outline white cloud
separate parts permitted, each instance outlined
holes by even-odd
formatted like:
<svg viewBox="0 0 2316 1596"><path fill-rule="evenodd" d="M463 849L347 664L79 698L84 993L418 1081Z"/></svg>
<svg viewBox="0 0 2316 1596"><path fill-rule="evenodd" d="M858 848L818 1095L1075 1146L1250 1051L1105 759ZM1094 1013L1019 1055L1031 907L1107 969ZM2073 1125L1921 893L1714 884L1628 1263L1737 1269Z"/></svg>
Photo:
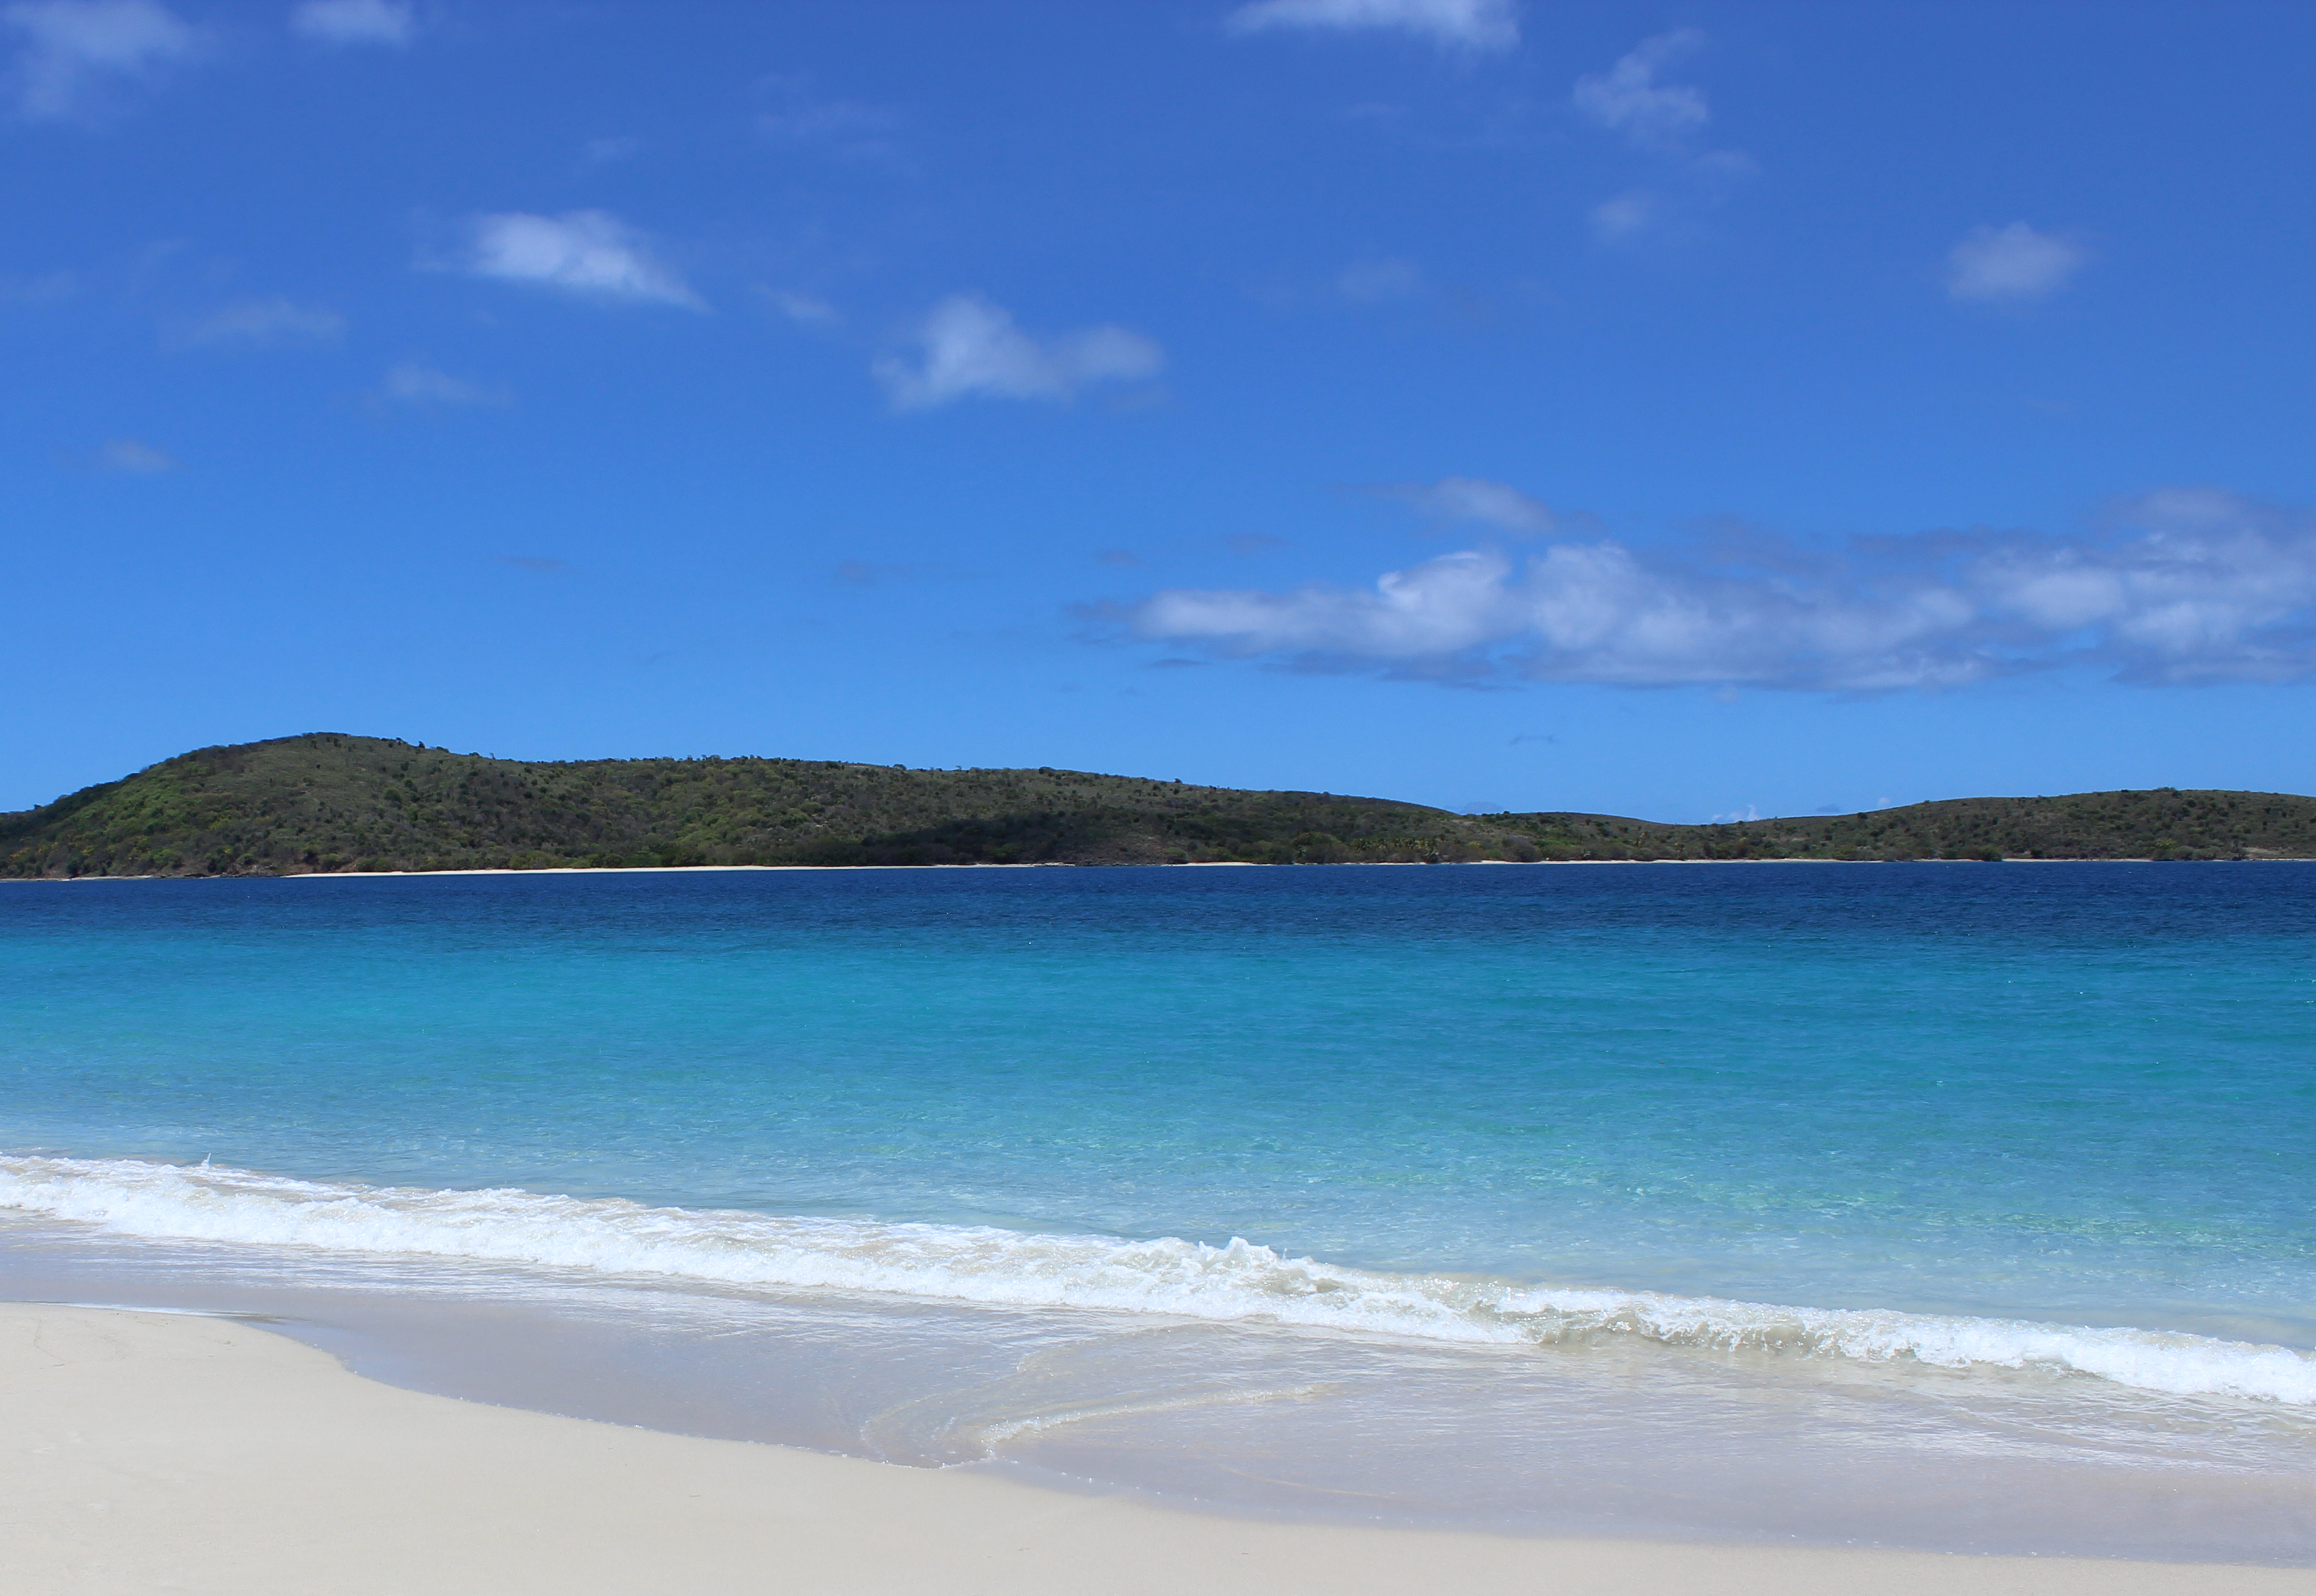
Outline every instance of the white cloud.
<svg viewBox="0 0 2316 1596"><path fill-rule="evenodd" d="M1020 331L1010 313L975 293L951 294L933 308L913 338L920 352L913 361L895 354L877 361L872 369L898 410L927 408L972 396L1066 400L1079 387L1103 381L1133 380L1154 376L1165 363L1162 349L1152 340L1118 326L1108 325L1043 338Z"/></svg>
<svg viewBox="0 0 2316 1596"><path fill-rule="evenodd" d="M127 438L117 438L107 441L96 451L95 463L102 470L136 475L154 475L178 468L179 462L165 451L142 441Z"/></svg>
<svg viewBox="0 0 2316 1596"><path fill-rule="evenodd" d="M503 406L512 403L512 395L507 388L473 383L418 361L401 361L387 369L377 397L390 402L423 407L444 406Z"/></svg>
<svg viewBox="0 0 2316 1596"><path fill-rule="evenodd" d="M1416 34L1444 47L1493 50L1512 49L1519 40L1516 7L1510 0L1256 0L1232 12L1225 23L1233 32L1246 33L1286 29L1322 31L1390 30Z"/></svg>
<svg viewBox="0 0 2316 1596"><path fill-rule="evenodd" d="M2001 674L2082 663L2140 682L2290 680L2316 673L2316 514L2262 505L2215 489L2170 489L2124 503L2101 537L2072 539L1979 532L1857 540L1832 554L1767 539L1736 551L1643 552L1609 541L1557 543L1520 562L1497 550L1461 550L1382 577L1368 590L1314 585L1289 593L1179 590L1159 593L1126 613L1136 635L1229 655L1283 657L1343 668L1380 667L1408 674L1507 675L1641 686L1704 683L1858 691L1955 685Z"/></svg>
<svg viewBox="0 0 2316 1596"><path fill-rule="evenodd" d="M1705 37L1698 30L1684 28L1652 38L1621 58L1607 74L1582 76L1573 88L1572 102L1579 111L1602 127L1619 133L1641 147L1661 150L1678 149L1687 136L1703 128L1710 120L1709 107L1702 93L1692 86L1658 84L1657 74L1669 61L1702 45Z"/></svg>
<svg viewBox="0 0 2316 1596"><path fill-rule="evenodd" d="M1548 505L1524 492L1503 484L1476 477L1449 477L1430 485L1394 485L1375 490L1407 503L1436 521L1475 522L1519 536L1547 536L1558 529L1558 518Z"/></svg>
<svg viewBox="0 0 2316 1596"><path fill-rule="evenodd" d="M402 48L411 42L417 27L412 5L394 0L307 0L291 13L291 31L315 41L334 46L379 45Z"/></svg>
<svg viewBox="0 0 2316 1596"><path fill-rule="evenodd" d="M580 210L555 217L517 212L488 214L474 219L463 268L474 274L509 281L546 285L592 299L667 304L704 311L707 305L673 270L656 258L643 236L607 212Z"/></svg>
<svg viewBox="0 0 2316 1596"><path fill-rule="evenodd" d="M1950 295L1956 299L2016 305L2041 298L2064 287L2086 262L2087 253L2078 243L2060 235L2039 231L2021 220L2002 227L1981 226L1973 228L1948 252L1946 284Z"/></svg>
<svg viewBox="0 0 2316 1596"><path fill-rule="evenodd" d="M282 296L247 299L228 305L185 328L175 341L182 345L236 347L253 349L316 349L334 346L341 339L347 325L344 317L324 308L297 305Z"/></svg>
<svg viewBox="0 0 2316 1596"><path fill-rule="evenodd" d="M1213 643L1229 654L1314 653L1391 661L1453 655L1516 633L1521 627L1518 603L1504 592L1507 562L1499 555L1466 550L1382 576L1372 593L1311 587L1283 595L1247 591L1171 590L1157 593L1141 607L1135 628L1144 637Z"/></svg>
<svg viewBox="0 0 2316 1596"><path fill-rule="evenodd" d="M136 80L199 54L201 33L154 0L25 0L0 8L0 22L23 37L24 44L9 74L20 113L33 120L65 120L86 115L94 110L107 80Z"/></svg>

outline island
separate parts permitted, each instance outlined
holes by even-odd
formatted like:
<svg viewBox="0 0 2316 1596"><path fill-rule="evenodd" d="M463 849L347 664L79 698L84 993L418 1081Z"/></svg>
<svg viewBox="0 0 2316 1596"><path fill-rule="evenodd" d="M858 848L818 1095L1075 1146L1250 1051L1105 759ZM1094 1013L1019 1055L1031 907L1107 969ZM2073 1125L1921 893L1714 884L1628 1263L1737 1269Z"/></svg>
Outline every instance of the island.
<svg viewBox="0 0 2316 1596"><path fill-rule="evenodd" d="M1247 790L1050 768L939 770L756 756L519 762L386 738L321 733L195 750L27 811L0 814L0 878L281 876L316 873L784 866L1281 864L1720 860L2316 860L2316 797L2165 788L2044 797L1963 798L1857 813L1686 825L1576 812L1462 814L1389 799L1292 790Z"/></svg>

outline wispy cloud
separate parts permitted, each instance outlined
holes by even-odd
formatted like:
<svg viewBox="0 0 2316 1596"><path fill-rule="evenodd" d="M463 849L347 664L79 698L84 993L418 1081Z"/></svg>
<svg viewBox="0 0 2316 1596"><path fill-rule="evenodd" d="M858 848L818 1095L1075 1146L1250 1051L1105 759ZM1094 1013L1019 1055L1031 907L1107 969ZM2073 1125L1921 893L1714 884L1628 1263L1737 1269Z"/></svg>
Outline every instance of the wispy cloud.
<svg viewBox="0 0 2316 1596"><path fill-rule="evenodd" d="M1510 50L1519 43L1517 7L1509 0L1256 0L1232 12L1225 22L1229 31L1241 34L1285 30L1328 31L1392 31L1417 35L1445 48L1483 50Z"/></svg>
<svg viewBox="0 0 2316 1596"><path fill-rule="evenodd" d="M1657 74L1670 62L1703 46L1705 36L1698 29L1684 28L1649 39L1617 61L1608 73L1580 77L1571 96L1577 110L1598 125L1618 133L1640 147L1662 151L1680 151L1688 137L1704 128L1710 120L1710 108L1702 92L1691 86L1659 83Z"/></svg>
<svg viewBox="0 0 2316 1596"><path fill-rule="evenodd" d="M415 36L417 23L413 6L395 0L307 0L292 11L290 22L292 31L315 41L335 47L361 46L406 47Z"/></svg>
<svg viewBox="0 0 2316 1596"><path fill-rule="evenodd" d="M1041 338L1020 330L1009 312L975 293L958 293L940 300L913 334L914 358L896 354L882 357L871 368L897 410L934 407L969 397L1066 401L1082 387L1102 382L1134 380L1155 376L1164 366L1163 352L1156 342L1111 324Z"/></svg>
<svg viewBox="0 0 2316 1596"><path fill-rule="evenodd" d="M39 305L59 303L78 292L81 285L76 275L68 271L56 271L31 277L0 277L0 304Z"/></svg>
<svg viewBox="0 0 2316 1596"><path fill-rule="evenodd" d="M521 212L492 213L472 219L467 246L457 264L473 274L506 281L543 286L598 300L664 304L704 311L708 306L675 270L660 260L645 236L606 211L589 210L548 216Z"/></svg>
<svg viewBox="0 0 2316 1596"><path fill-rule="evenodd" d="M759 290L767 302L784 318L797 325L819 329L833 327L843 322L842 315L833 307L815 296L796 291L766 287Z"/></svg>
<svg viewBox="0 0 2316 1596"><path fill-rule="evenodd" d="M131 475L155 475L179 468L180 462L163 450L138 439L117 438L106 441L94 454L94 464L102 470Z"/></svg>
<svg viewBox="0 0 2316 1596"><path fill-rule="evenodd" d="M2046 297L2067 285L2087 262L2087 253L2080 244L2062 235L2041 231L2020 220L2001 227L1982 226L1973 228L1948 252L1946 279L1947 292L1956 300L2017 306Z"/></svg>
<svg viewBox="0 0 2316 1596"><path fill-rule="evenodd" d="M1667 210L1665 196L1651 189L1638 188L1616 196L1595 206L1589 215L1595 237L1604 243L1617 243L1647 231L1661 221Z"/></svg>
<svg viewBox="0 0 2316 1596"><path fill-rule="evenodd" d="M869 589L920 581L959 582L981 579L981 573L944 563L908 561L886 563L849 557L834 566L828 573L834 581L850 587Z"/></svg>
<svg viewBox="0 0 2316 1596"><path fill-rule="evenodd" d="M1450 477L1431 484L1386 484L1371 491L1404 502L1432 521L1441 523L1476 523L1519 537L1546 536L1559 529L1559 518L1545 503L1510 486L1475 477Z"/></svg>
<svg viewBox="0 0 2316 1596"><path fill-rule="evenodd" d="M1135 636L1230 656L1270 657L1314 668L1367 669L1445 679L1520 678L1648 686L1706 683L1853 692L1953 686L2002 675L2081 664L2146 684L2289 680L2316 674L2316 513L2266 505L2216 489L2167 489L2120 503L2099 534L2080 538L1978 531L1858 539L1828 550L1776 539L1645 551L1608 540L1556 543L1521 561L1496 549L1461 550L1381 577L1370 590L1313 585L1291 592L1172 590L1116 612Z"/></svg>
<svg viewBox="0 0 2316 1596"><path fill-rule="evenodd" d="M201 32L153 0L23 0L0 7L0 23L21 37L23 44L6 75L20 113L31 120L76 120L98 113L109 85L150 78L165 67L194 58L202 47Z"/></svg>
<svg viewBox="0 0 2316 1596"><path fill-rule="evenodd" d="M1702 91L1691 85L1661 82L1660 75L1670 63L1703 47L1706 37L1697 29L1683 28L1646 40L1604 73L1580 77L1572 91L1571 103L1581 116L1658 159L1661 176L1597 204L1589 214L1594 236L1601 243L1617 244L1678 227L1701 207L1724 201L1736 184L1756 174L1756 163L1741 150L1698 150L1695 139L1711 122L1711 108Z"/></svg>
<svg viewBox="0 0 2316 1596"><path fill-rule="evenodd" d="M512 403L512 392L504 387L478 384L455 376L417 361L401 361L387 369L376 396L386 402L419 407L459 407L507 406Z"/></svg>
<svg viewBox="0 0 2316 1596"><path fill-rule="evenodd" d="M319 306L300 306L279 295L237 300L184 327L174 341L181 346L209 346L247 349L319 349L335 346L348 325L342 315Z"/></svg>
<svg viewBox="0 0 2316 1596"><path fill-rule="evenodd" d="M898 161L904 119L896 108L848 99L826 97L816 93L809 77L783 74L764 79L758 87L766 103L755 120L760 135L775 143L800 148L815 147L844 157L888 162Z"/></svg>
<svg viewBox="0 0 2316 1596"><path fill-rule="evenodd" d="M1336 290L1343 299L1356 305L1371 305L1416 297L1423 292L1425 285L1421 271L1413 263L1402 258L1391 257L1356 262L1345 267L1337 276Z"/></svg>

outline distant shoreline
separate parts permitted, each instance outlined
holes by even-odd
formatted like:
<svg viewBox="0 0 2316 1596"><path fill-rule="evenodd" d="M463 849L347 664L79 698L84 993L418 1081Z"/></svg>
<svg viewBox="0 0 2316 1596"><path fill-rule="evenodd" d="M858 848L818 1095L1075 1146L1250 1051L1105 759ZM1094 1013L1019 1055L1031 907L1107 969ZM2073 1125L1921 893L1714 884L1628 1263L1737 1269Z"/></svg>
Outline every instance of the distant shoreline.
<svg viewBox="0 0 2316 1596"><path fill-rule="evenodd" d="M1670 823L1575 811L1458 813L1397 800L1292 789L1240 789L1044 767L938 771L757 757L537 762L457 754L389 739L324 733L195 751L0 819L0 876L22 878L591 871L720 868L825 869L1076 865L1544 862L1843 862L2316 859L2316 796L2166 788L2030 798L1953 798L1848 814Z"/></svg>
<svg viewBox="0 0 2316 1596"><path fill-rule="evenodd" d="M1361 860L1284 865L1248 860L1207 860L1155 864L1082 864L1074 862L816 865L735 865L512 868L501 867L409 871L307 871L270 874L165 875L88 875L67 877L0 877L0 885L63 884L167 880L201 881L394 879L491 876L531 877L591 875L795 873L856 874L899 871L969 871L1154 869L1169 870L1217 869L1429 869L1482 867L1542 868L1739 867L1877 867L1895 865L1981 867L1993 863L2036 866L2145 864L2258 865L2316 863L2316 859L2293 856L2215 860L2163 860L2142 856L2092 859L2008 858L1998 860L1848 860L1804 858L1599 860L1481 860L1455 861Z"/></svg>
<svg viewBox="0 0 2316 1596"><path fill-rule="evenodd" d="M1336 792L1223 788L1064 769L926 769L761 757L522 762L334 731L198 750L0 819L0 876L387 876L646 869L899 869L1061 864L1630 864L2040 860L2316 860L2316 796L2175 788L1923 801L1897 808L1688 824L1569 811L1466 813Z"/></svg>

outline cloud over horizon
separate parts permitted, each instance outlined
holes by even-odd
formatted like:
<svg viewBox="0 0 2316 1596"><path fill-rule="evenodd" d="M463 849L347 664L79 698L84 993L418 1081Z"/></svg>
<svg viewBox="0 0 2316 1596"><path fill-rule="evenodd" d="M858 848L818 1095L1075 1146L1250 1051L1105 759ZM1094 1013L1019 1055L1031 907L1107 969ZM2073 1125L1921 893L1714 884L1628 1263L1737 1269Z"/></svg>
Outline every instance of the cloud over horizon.
<svg viewBox="0 0 2316 1596"><path fill-rule="evenodd" d="M2022 220L2001 227L1976 226L1952 247L1947 257L1946 287L1952 299L1986 303L2017 305L2041 299L2064 287L2087 262L2088 253L2080 244L2062 235L2040 231Z"/></svg>
<svg viewBox="0 0 2316 1596"><path fill-rule="evenodd" d="M69 120L96 111L107 83L147 79L169 65L189 60L200 53L202 33L153 0L23 0L0 7L0 23L25 40L6 75L20 115L32 120Z"/></svg>
<svg viewBox="0 0 2316 1596"><path fill-rule="evenodd" d="M457 263L470 274L512 282L539 285L596 300L664 304L705 312L707 304L674 270L658 258L644 236L606 211L584 209L553 217L524 212L490 213L475 218L469 225L468 246Z"/></svg>
<svg viewBox="0 0 2316 1596"><path fill-rule="evenodd" d="M913 361L896 353L882 357L871 367L896 411L931 408L971 397L1061 401L1072 398L1081 387L1101 382L1136 380L1154 376L1164 367L1164 352L1155 342L1115 324L1039 338L1020 329L1011 313L975 292L949 295L934 307L911 337L917 352Z"/></svg>
<svg viewBox="0 0 2316 1596"><path fill-rule="evenodd" d="M1645 551L1608 540L1556 543L1523 560L1495 549L1462 550L1382 575L1371 590L1312 585L1290 592L1169 590L1118 612L1133 636L1228 656L1455 681L1519 679L1654 687L1704 683L1853 692L1946 687L2077 664L2105 669L2122 681L2150 684L2289 681L2316 673L2316 513L2263 504L2216 488L2167 488L2119 503L2106 531L2089 539L1973 531L1854 539L1829 550L1769 536Z"/></svg>
<svg viewBox="0 0 2316 1596"><path fill-rule="evenodd" d="M1394 31L1421 36L1442 47L1487 50L1510 50L1520 40L1516 7L1510 0L1256 0L1232 12L1225 22L1229 31L1241 34L1287 30L1326 31Z"/></svg>

